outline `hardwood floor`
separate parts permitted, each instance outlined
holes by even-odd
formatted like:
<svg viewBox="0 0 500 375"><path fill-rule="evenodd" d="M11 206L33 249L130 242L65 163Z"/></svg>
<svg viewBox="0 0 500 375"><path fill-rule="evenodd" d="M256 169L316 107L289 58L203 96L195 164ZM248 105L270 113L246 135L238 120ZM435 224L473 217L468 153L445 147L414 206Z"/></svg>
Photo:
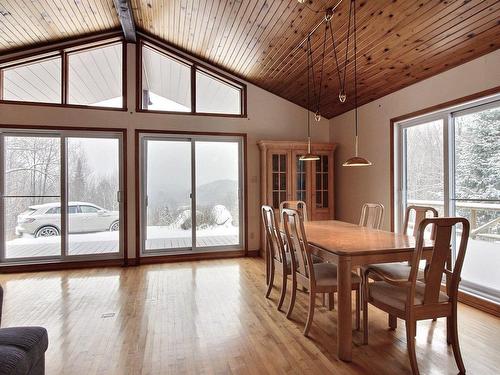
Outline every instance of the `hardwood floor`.
<svg viewBox="0 0 500 375"><path fill-rule="evenodd" d="M2 326L39 325L46 327L49 333L49 347L46 358L47 374L209 374L285 374L405 374L411 372L407 355L404 323L400 322L396 331L388 331L386 315L375 309L370 310L370 345L361 346L362 332L354 332L353 363L345 363L336 359L336 311L318 308L308 339L301 334L306 317L307 295L299 292L292 320L285 319L284 313L276 311L278 289L273 290L270 300L265 299L264 264L261 259L249 258L164 264L125 268L108 268L0 275L0 282L5 290ZM459 331L463 357L468 373L481 375L497 373L500 363L500 319L461 304L459 310ZM422 374L454 374L458 373L451 350L446 344L445 321L441 319L435 323L423 322L418 324L417 357Z"/></svg>

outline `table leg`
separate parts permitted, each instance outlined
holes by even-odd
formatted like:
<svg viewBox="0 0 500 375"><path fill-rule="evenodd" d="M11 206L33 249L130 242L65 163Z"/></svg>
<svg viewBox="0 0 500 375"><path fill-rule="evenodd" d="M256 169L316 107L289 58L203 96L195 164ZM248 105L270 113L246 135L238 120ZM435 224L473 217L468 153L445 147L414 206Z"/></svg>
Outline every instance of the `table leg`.
<svg viewBox="0 0 500 375"><path fill-rule="evenodd" d="M337 352L339 359L350 362L352 358L352 291L351 268L352 270L351 259L340 257L338 264L338 300L337 304L338 320L337 345Z"/></svg>

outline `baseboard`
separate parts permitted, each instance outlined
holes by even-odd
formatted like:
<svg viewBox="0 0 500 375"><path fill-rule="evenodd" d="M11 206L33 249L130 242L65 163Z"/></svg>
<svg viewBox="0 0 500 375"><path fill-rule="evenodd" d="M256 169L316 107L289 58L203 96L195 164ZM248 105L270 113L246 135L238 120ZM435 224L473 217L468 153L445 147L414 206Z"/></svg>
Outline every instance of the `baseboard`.
<svg viewBox="0 0 500 375"><path fill-rule="evenodd" d="M124 265L129 266L139 266L139 262L137 258L127 258L126 260L126 264Z"/></svg>
<svg viewBox="0 0 500 375"><path fill-rule="evenodd" d="M152 264L202 260L232 258L245 257L245 251L239 250L237 251L209 252L204 253L184 254L179 254L150 257L119 259L97 260L85 261L63 262L52 262L32 264L7 264L0 266L0 273L10 273L33 272L50 271L70 269L76 269L100 267L126 266L138 266L142 264ZM261 256L260 250L249 250L246 255L248 257L257 257Z"/></svg>
<svg viewBox="0 0 500 375"><path fill-rule="evenodd" d="M2 265L0 268L0 273L11 273L32 272L51 271L73 269L93 268L100 267L111 267L124 266L124 259L107 259L105 260L77 261L67 262L52 262L32 264L22 264Z"/></svg>
<svg viewBox="0 0 500 375"><path fill-rule="evenodd" d="M500 318L500 305L493 302L470 294L459 290L458 295L458 301L462 303L470 306L493 315Z"/></svg>
<svg viewBox="0 0 500 375"><path fill-rule="evenodd" d="M248 250L247 255L247 257L260 257L261 255L260 249L256 249L258 250Z"/></svg>

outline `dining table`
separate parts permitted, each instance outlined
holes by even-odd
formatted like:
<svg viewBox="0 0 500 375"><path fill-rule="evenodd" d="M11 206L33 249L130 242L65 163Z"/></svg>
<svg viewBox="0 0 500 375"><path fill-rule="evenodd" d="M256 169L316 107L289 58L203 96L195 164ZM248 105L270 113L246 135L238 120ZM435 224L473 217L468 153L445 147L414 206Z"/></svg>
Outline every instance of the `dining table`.
<svg viewBox="0 0 500 375"><path fill-rule="evenodd" d="M359 267L377 263L400 262L411 260L417 242L413 236L382 230L372 229L349 223L335 220L313 221L303 222L309 247L312 253L321 257L326 261L337 265L338 294L337 311L338 316L337 347L338 358L348 362L352 360L352 303L351 272ZM433 247L433 241L429 239L424 241L423 259L430 259Z"/></svg>

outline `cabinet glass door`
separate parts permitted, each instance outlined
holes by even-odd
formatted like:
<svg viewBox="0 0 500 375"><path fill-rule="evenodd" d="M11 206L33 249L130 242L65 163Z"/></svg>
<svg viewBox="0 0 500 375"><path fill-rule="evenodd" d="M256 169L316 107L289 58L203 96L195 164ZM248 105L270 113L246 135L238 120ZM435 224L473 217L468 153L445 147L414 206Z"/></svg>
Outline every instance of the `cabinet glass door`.
<svg viewBox="0 0 500 375"><path fill-rule="evenodd" d="M287 154L272 154L272 168L271 172L272 184L272 200L274 209L279 209L280 203L287 200L288 183L287 182L287 173L288 169L287 164L288 160Z"/></svg>
<svg viewBox="0 0 500 375"><path fill-rule="evenodd" d="M300 159L301 155L295 154L295 164L296 168L295 173L295 195L294 199L297 200L307 202L307 190L308 186L307 179L307 161L301 161Z"/></svg>
<svg viewBox="0 0 500 375"><path fill-rule="evenodd" d="M329 185L328 181L329 177L329 160L328 155L320 155L320 159L316 161L315 170L315 202L316 208L329 208L329 193L328 195Z"/></svg>

